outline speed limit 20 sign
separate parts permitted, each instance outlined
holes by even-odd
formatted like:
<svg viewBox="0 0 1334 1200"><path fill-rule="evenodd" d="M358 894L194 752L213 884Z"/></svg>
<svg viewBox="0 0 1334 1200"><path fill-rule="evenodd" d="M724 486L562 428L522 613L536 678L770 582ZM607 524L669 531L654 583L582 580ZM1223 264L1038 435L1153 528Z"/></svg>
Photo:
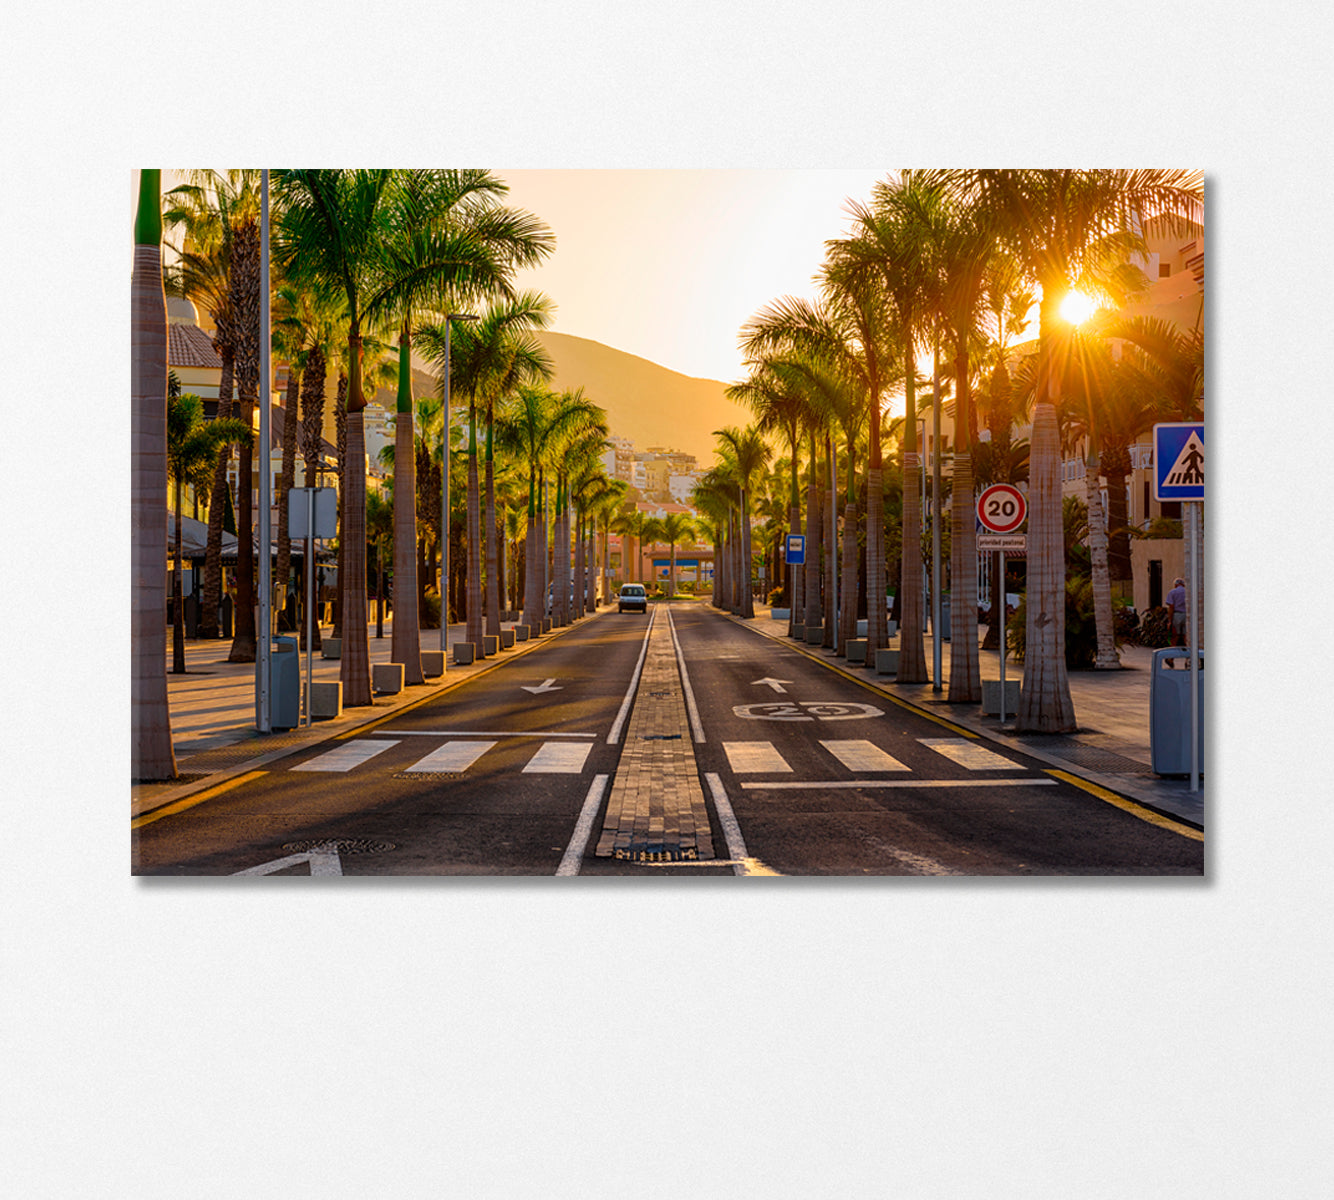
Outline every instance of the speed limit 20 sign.
<svg viewBox="0 0 1334 1200"><path fill-rule="evenodd" d="M1022 525L1026 517L1026 501L1022 492L1015 486L1008 484L996 484L985 489L977 499L977 516L982 525L991 532L1003 534L1014 532Z"/></svg>

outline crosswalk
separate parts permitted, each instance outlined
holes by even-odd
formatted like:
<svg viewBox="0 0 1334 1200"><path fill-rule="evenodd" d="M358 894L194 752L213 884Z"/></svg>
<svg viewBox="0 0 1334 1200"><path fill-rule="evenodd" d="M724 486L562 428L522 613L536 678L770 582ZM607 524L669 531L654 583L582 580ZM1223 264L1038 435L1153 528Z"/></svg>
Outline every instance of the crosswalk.
<svg viewBox="0 0 1334 1200"><path fill-rule="evenodd" d="M881 774L912 772L911 767L866 739L833 739L817 741L843 767L855 773ZM1025 770L1025 767L964 738L916 738L917 744L972 772L1011 771ZM791 773L793 769L774 745L767 741L734 741L721 743L734 774Z"/></svg>
<svg viewBox="0 0 1334 1200"><path fill-rule="evenodd" d="M403 775L459 774L468 771L499 743L495 740L449 740L400 771ZM370 762L383 752L401 743L398 739L360 738L292 767L293 771L346 773ZM543 741L529 757L521 772L525 774L581 774L592 748L592 742L567 742Z"/></svg>

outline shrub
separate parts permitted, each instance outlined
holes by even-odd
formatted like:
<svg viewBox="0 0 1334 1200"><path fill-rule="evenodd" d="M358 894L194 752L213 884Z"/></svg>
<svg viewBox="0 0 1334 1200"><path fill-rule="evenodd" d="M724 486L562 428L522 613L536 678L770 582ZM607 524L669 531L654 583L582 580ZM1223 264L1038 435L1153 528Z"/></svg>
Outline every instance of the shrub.
<svg viewBox="0 0 1334 1200"><path fill-rule="evenodd" d="M1171 610L1166 606L1159 606L1149 610L1144 616L1140 626L1140 644L1155 649L1170 646L1173 640L1172 633Z"/></svg>
<svg viewBox="0 0 1334 1200"><path fill-rule="evenodd" d="M1114 619L1114 636L1118 643L1138 644L1140 640L1140 618L1136 610L1127 604L1115 604L1113 609Z"/></svg>
<svg viewBox="0 0 1334 1200"><path fill-rule="evenodd" d="M1092 581L1081 576L1066 580L1065 638L1065 659L1068 670L1092 668L1097 659L1097 640ZM1022 660L1026 649L1026 595L1007 625L1007 644L1015 660ZM1119 642L1114 629L1114 640Z"/></svg>
<svg viewBox="0 0 1334 1200"><path fill-rule="evenodd" d="M782 585L771 590L767 597L767 603L771 608L781 603L785 590Z"/></svg>

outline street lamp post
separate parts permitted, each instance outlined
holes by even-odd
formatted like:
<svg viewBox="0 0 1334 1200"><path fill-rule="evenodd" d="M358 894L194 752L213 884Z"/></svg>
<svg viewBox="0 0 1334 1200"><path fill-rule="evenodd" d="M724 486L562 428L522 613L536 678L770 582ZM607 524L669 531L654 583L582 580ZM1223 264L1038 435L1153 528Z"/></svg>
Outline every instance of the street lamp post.
<svg viewBox="0 0 1334 1200"><path fill-rule="evenodd" d="M450 333L450 321L479 321L480 317L470 314L448 313L445 319L444 387L442 449L441 567L440 582L440 649L443 655L447 655L449 540L449 495L450 473L449 461L451 412Z"/></svg>
<svg viewBox="0 0 1334 1200"><path fill-rule="evenodd" d="M261 173L261 273L259 293L260 406L259 453L261 466L256 523L261 526L258 587L259 605L258 653L256 695L257 729L264 734L272 731L272 703L270 673L271 657L271 555L273 533L271 515L271 451L270 447L271 363L270 303L269 290L269 172L265 168Z"/></svg>

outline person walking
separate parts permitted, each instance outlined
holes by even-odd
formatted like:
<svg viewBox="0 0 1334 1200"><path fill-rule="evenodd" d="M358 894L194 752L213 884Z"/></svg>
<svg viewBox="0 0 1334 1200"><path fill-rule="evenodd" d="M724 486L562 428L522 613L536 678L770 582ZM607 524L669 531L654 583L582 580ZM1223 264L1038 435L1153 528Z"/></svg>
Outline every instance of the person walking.
<svg viewBox="0 0 1334 1200"><path fill-rule="evenodd" d="M1177 646L1186 646L1187 601L1183 578L1175 578L1173 587L1166 596L1166 603L1171 612L1173 644Z"/></svg>

